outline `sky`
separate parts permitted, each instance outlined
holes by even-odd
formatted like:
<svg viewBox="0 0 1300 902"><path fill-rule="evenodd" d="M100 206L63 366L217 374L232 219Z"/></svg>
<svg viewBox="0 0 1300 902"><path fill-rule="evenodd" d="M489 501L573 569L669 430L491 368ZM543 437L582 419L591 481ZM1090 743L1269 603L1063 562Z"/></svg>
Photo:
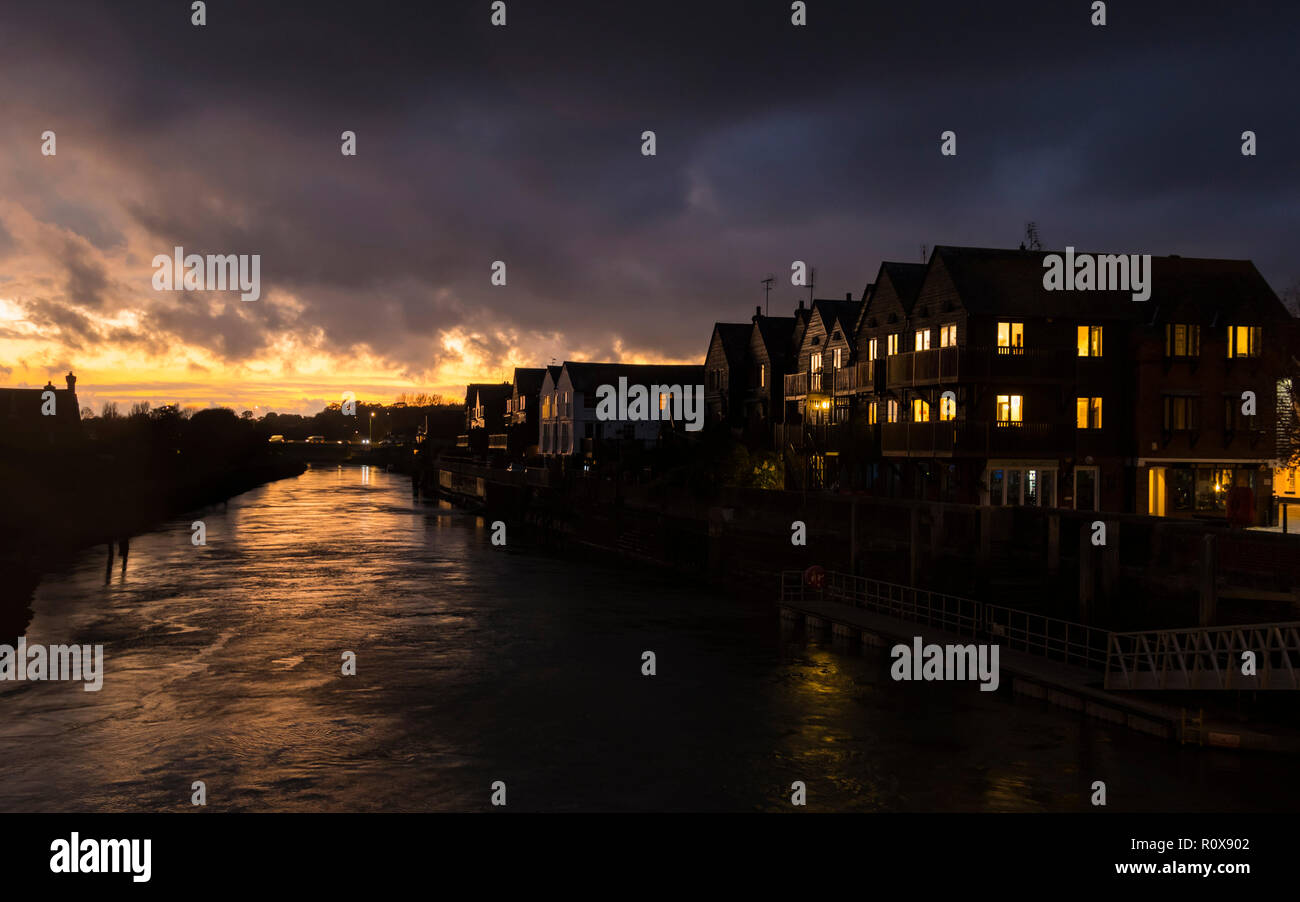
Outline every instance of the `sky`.
<svg viewBox="0 0 1300 902"><path fill-rule="evenodd" d="M567 360L702 363L714 321L746 322L765 298L761 279L773 274L772 313L787 313L807 291L789 284L793 260L817 267L816 297L859 296L883 260L920 261L923 245L1018 246L1027 220L1036 220L1045 247L1251 259L1279 293L1299 280L1300 128L1298 121L1300 7L1283 3L1110 2L1100 28L1088 0L875 3L808 0L806 26L791 25L791 3L772 0L693 2L506 0L506 26L492 26L490 2L210 2L198 28L188 2L83 3L45 0L0 11L0 385L41 385L75 369L82 405L141 401L310 413L350 391L365 401L424 391L463 397L466 382L508 379L513 368ZM259 254L262 296L250 302L229 291L156 291L153 259L180 246L186 254ZM957 155L940 154L941 132L956 132ZM1257 133L1257 155L1241 155L1242 131ZM341 153L343 131L356 133L356 155ZM493 262L506 263L506 285L491 284ZM656 155L643 155L643 131L655 131ZM55 132L56 154L41 154L44 131Z"/></svg>

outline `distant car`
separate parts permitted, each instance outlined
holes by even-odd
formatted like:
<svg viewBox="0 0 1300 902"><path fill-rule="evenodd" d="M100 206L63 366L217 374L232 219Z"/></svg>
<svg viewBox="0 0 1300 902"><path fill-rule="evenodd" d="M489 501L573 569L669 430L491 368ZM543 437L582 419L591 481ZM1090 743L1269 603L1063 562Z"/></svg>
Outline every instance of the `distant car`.
<svg viewBox="0 0 1300 902"><path fill-rule="evenodd" d="M325 443L326 440L324 436L320 435L312 435L305 440L309 443Z"/></svg>
<svg viewBox="0 0 1300 902"><path fill-rule="evenodd" d="M283 443L285 440L284 436L279 434L269 436L271 437L267 440L272 443Z"/></svg>

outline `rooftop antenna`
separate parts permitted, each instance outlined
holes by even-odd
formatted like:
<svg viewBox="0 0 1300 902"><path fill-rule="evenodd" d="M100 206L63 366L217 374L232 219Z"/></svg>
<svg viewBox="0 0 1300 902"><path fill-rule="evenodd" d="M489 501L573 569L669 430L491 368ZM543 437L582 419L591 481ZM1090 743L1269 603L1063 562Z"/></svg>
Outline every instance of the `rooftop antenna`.
<svg viewBox="0 0 1300 902"><path fill-rule="evenodd" d="M815 267L811 267L809 273L809 282L808 286L809 290L809 307L811 308L814 303L814 293L816 281L816 271Z"/></svg>
<svg viewBox="0 0 1300 902"><path fill-rule="evenodd" d="M928 249L928 245L922 243L920 247L921 253L921 263L927 263L929 254Z"/></svg>
<svg viewBox="0 0 1300 902"><path fill-rule="evenodd" d="M765 316L770 315L770 292L775 282L775 278L773 274L769 273L765 279L761 280L761 284L764 286L765 296Z"/></svg>
<svg viewBox="0 0 1300 902"><path fill-rule="evenodd" d="M1042 251L1042 245L1039 236L1037 223L1033 221L1028 221L1025 225L1025 239L1021 247L1024 249L1032 251Z"/></svg>

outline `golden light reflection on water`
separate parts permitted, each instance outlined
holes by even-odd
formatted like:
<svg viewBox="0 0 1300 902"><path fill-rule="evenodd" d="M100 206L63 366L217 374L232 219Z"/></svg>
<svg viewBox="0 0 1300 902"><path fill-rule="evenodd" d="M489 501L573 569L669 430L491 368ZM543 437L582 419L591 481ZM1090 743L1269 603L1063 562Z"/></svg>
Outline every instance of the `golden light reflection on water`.
<svg viewBox="0 0 1300 902"><path fill-rule="evenodd" d="M509 771L531 788L523 810L790 810L791 783L806 783L809 811L1077 810L1088 804L1079 787L1097 776L1128 775L1125 804L1159 810L1188 795L1234 805L1252 780L1252 804L1286 805L1266 764L1233 774L1196 767L1159 744L1091 728L1037 707L988 697L972 686L892 683L883 651L784 635L763 601L730 599L673 576L635 568L593 552L564 557L513 545L509 556L491 548L487 519L412 498L409 480L377 468L326 466L132 537L129 567L106 584L97 552L40 584L33 598L29 642L103 641L106 666L103 692L51 684L0 688L1 810L187 810L191 781L207 781L211 810L483 810L485 785ZM659 672L651 681L639 672L643 649L659 653ZM207 522L208 546L189 544L193 516ZM357 676L340 675L343 652L356 652Z"/></svg>

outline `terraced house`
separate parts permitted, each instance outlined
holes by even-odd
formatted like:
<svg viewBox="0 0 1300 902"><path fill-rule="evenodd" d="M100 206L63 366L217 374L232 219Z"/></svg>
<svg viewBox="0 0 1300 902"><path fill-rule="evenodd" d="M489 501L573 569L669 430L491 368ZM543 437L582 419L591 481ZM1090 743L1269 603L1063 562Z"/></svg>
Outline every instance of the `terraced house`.
<svg viewBox="0 0 1300 902"><path fill-rule="evenodd" d="M855 373L853 330L864 301L854 301L850 293L842 300L813 300L805 326L799 331L798 350L792 357L793 369L784 376L785 413L783 426L775 429L778 446L787 453L803 451L805 463L815 469L818 482L824 481L826 458L839 456L842 449L833 439L837 434L835 427L849 423L848 397L846 393Z"/></svg>
<svg viewBox="0 0 1300 902"><path fill-rule="evenodd" d="M925 265L884 263L855 320L847 363L841 342L848 311L832 302L814 310L796 364L786 378L787 409L804 420L799 431L786 428L787 464L803 456L798 470L811 486L840 486L884 495L996 505L1029 505L1175 516L1225 517L1235 498L1239 516L1252 523L1266 520L1277 456L1275 437L1277 381L1294 346L1294 320L1250 262L1153 257L1151 300L1135 303L1129 291L1049 291L1043 287L1044 252L939 246Z"/></svg>

